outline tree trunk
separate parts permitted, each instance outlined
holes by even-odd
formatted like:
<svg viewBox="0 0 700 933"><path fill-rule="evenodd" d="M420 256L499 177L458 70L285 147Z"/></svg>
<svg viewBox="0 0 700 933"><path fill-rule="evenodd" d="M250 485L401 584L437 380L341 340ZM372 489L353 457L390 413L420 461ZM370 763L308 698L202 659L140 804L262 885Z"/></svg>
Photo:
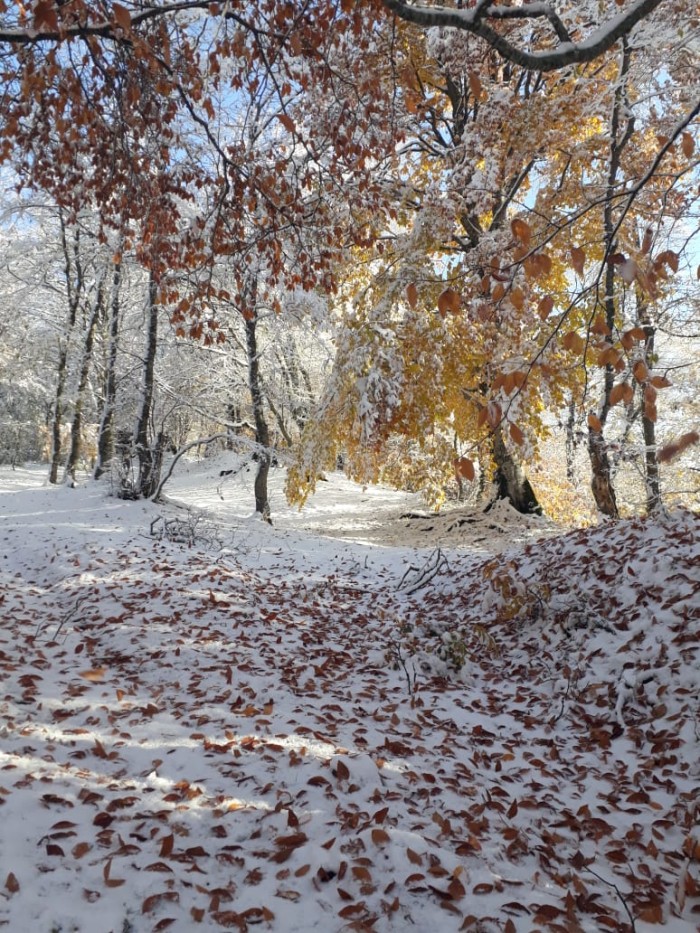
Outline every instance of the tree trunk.
<svg viewBox="0 0 700 933"><path fill-rule="evenodd" d="M78 230L73 231L73 240L69 246L67 231L63 215L60 214L61 247L64 261L64 273L68 306L67 326L63 341L59 341L59 353L56 388L51 427L51 455L49 473L49 483L57 484L62 452L61 433L65 404L65 395L68 367L68 356L71 338L76 322L78 309L83 288L83 273L80 255L80 238Z"/></svg>
<svg viewBox="0 0 700 933"><path fill-rule="evenodd" d="M98 438L98 450L94 478L98 479L103 473L114 455L115 435L116 369L118 346L120 307L120 296L122 268L121 261L114 264L110 313L110 322L109 345L105 378L103 405Z"/></svg>
<svg viewBox="0 0 700 933"><path fill-rule="evenodd" d="M646 503L648 514L654 514L661 506L661 492L655 430L656 414L656 391L653 386L647 384L642 387L643 394L641 411L644 448ZM637 291L637 314L639 323L643 328L645 334L644 355L645 363L650 371L653 367L653 360L655 348L655 330L649 314L648 304L642 294Z"/></svg>
<svg viewBox="0 0 700 933"><path fill-rule="evenodd" d="M160 467L162 459L162 444L157 442L153 449L149 443L149 426L152 414L155 385L155 363L157 348L158 322L157 285L152 273L149 280L148 297L148 320L146 354L144 362L144 378L141 407L134 434L134 446L138 459L138 477L133 494L139 498L150 498L158 487L160 476Z"/></svg>
<svg viewBox="0 0 700 933"><path fill-rule="evenodd" d="M634 121L629 115L623 131L622 122L625 115L630 113L626 100L625 79L630 67L631 53L626 38L623 42L623 52L611 119L610 152L606 196L603 215L606 259L614 255L616 244L614 239L615 229L613 210L618 194L618 178L622 152L632 134ZM588 426L588 449L592 475L591 487L598 511L614 519L619 516L608 449L604 436L604 429L610 409L610 395L615 381L615 371L609 363L605 368L603 397L597 417L601 428ZM606 263L604 305L606 325L610 334L614 334L615 322L615 267L611 261Z"/></svg>
<svg viewBox="0 0 700 933"><path fill-rule="evenodd" d="M65 478L74 481L76 472L80 458L82 443L83 412L92 356L95 330L98 319L103 310L104 294L104 278L98 282L94 306L88 324L84 345L71 427L71 436L69 453L65 471Z"/></svg>
<svg viewBox="0 0 700 933"><path fill-rule="evenodd" d="M496 499L507 499L516 510L523 514L533 514L542 515L542 510L530 483L520 465L514 459L508 450L504 440L500 425L494 432L492 450L494 461L496 465L495 481L497 492Z"/></svg>
<svg viewBox="0 0 700 933"><path fill-rule="evenodd" d="M270 509L268 493L268 477L271 460L269 446L269 429L265 418L263 394L260 375L257 342L257 313L255 309L256 290L253 285L252 291L253 299L251 303L252 309L244 319L248 362L249 388L251 396L257 446L258 466L254 487L255 499L255 509L266 521L270 522Z"/></svg>

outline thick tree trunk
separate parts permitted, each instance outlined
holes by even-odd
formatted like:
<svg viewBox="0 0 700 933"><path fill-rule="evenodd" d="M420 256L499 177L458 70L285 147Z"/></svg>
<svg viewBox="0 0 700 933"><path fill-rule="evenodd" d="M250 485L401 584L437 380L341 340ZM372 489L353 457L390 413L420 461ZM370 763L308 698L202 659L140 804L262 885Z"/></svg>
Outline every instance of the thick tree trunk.
<svg viewBox="0 0 700 933"><path fill-rule="evenodd" d="M120 298L122 267L120 261L114 264L112 284L112 292L110 308L109 337L109 343L104 386L104 397L98 439L98 446L97 459L93 478L98 479L103 473L114 455L115 439L116 366L117 362L120 310Z"/></svg>
<svg viewBox="0 0 700 933"><path fill-rule="evenodd" d="M515 460L508 450L503 438L501 426L494 431L492 448L494 461L496 465L495 481L497 492L496 499L507 499L516 510L523 514L542 514L542 509L537 499L533 489L522 468Z"/></svg>
<svg viewBox="0 0 700 933"><path fill-rule="evenodd" d="M251 397L256 439L258 447L258 466L254 488L256 512L260 513L266 521L270 521L270 509L268 491L268 477L271 460L269 446L269 429L265 418L263 394L260 374L257 341L257 313L253 310L245 319L246 346L248 361L249 387ZM253 296L252 306L254 310L255 302ZM252 291L255 297L255 287Z"/></svg>
<svg viewBox="0 0 700 933"><path fill-rule="evenodd" d="M612 518L619 518L619 513L612 478L611 466L608 453L607 446L601 432L595 430L589 426L588 433L588 450L592 473L591 487L597 508L601 513Z"/></svg>
<svg viewBox="0 0 700 933"><path fill-rule="evenodd" d="M144 378L140 411L134 434L134 447L138 460L138 476L133 494L139 498L150 498L155 492L159 483L162 458L162 439L160 435L156 444L152 449L149 442L149 427L152 414L155 386L155 362L157 350L158 322L157 285L152 274L149 281L148 300L148 319L146 353L144 363Z"/></svg>

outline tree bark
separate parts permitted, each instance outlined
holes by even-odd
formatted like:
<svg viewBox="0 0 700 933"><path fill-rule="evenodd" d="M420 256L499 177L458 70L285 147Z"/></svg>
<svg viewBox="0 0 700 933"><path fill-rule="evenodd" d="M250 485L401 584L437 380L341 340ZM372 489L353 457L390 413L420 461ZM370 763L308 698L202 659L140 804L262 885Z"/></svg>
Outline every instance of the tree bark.
<svg viewBox="0 0 700 933"><path fill-rule="evenodd" d="M523 514L533 514L542 515L542 508L538 501L533 489L522 468L511 455L504 441L500 425L493 433L492 453L496 467L495 481L497 492L496 499L507 499L516 510Z"/></svg>
<svg viewBox="0 0 700 933"><path fill-rule="evenodd" d="M115 419L116 385L116 371L120 315L120 296L122 277L122 265L120 261L114 264L112 283L112 291L110 307L109 344L104 389L104 397L98 439L98 450L94 478L98 479L103 473L114 455L115 437L114 425Z"/></svg>
<svg viewBox="0 0 700 933"><path fill-rule="evenodd" d="M144 363L144 378L140 411L134 434L134 446L138 459L138 478L133 493L138 498L150 498L158 487L160 476L160 467L162 459L162 439L160 435L155 446L151 447L149 440L149 427L152 414L155 386L155 362L157 350L158 324L157 284L151 272L148 290L148 321L146 351Z"/></svg>
<svg viewBox="0 0 700 933"><path fill-rule="evenodd" d="M251 288L251 306L244 318L248 364L249 387L251 398L257 447L258 465L254 487L255 509L266 521L270 522L270 509L268 491L268 477L271 460L269 446L269 428L265 417L263 392L261 382L257 341L257 330L258 316L255 308L256 288L254 284Z"/></svg>
<svg viewBox="0 0 700 933"><path fill-rule="evenodd" d="M104 278L98 282L94 306L88 324L84 345L71 427L70 447L65 472L65 478L75 481L75 475L81 455L84 404L92 357L95 330L98 319L103 310L104 294Z"/></svg>
<svg viewBox="0 0 700 933"><path fill-rule="evenodd" d="M628 112L625 87L625 79L631 65L631 52L625 39L618 82L615 92L611 121L610 157L603 220L606 259L614 254L616 246L613 210L617 191L622 152L631 136L634 124L633 117L628 117L623 130L622 123L624 114ZM598 511L612 518L618 518L619 514L613 482L613 474L607 444L604 437L604 429L610 409L610 395L615 381L615 369L609 364L605 367L603 395L597 417L601 427L588 425L588 449L592 475L591 488ZM605 273L605 293L603 301L606 325L610 334L614 333L615 321L615 266L607 261Z"/></svg>
<svg viewBox="0 0 700 933"><path fill-rule="evenodd" d="M80 255L80 239L78 230L73 231L73 240L69 247L67 229L63 215L60 214L61 247L63 255L68 310L66 331L63 340L59 340L59 354L56 387L51 426L51 455L49 471L49 482L57 485L62 451L61 431L65 405L65 393L68 369L68 356L71 338L74 330L83 287L83 273Z"/></svg>

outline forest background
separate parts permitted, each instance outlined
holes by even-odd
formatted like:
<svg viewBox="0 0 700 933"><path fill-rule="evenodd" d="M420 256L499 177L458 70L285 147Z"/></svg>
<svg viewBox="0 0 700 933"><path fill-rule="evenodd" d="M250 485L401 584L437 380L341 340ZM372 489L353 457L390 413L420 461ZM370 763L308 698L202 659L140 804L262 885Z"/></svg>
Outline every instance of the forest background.
<svg viewBox="0 0 700 933"><path fill-rule="evenodd" d="M698 338L700 334L697 117L700 110L700 18L691 0L419 5L392 0L204 3L2 2L0 6L0 46L3 270L0 309L0 457L6 464L47 458L51 483L72 481L79 469L108 474L123 498L158 497L166 479L163 456L227 447L256 460L255 509L269 519L268 473L274 458L288 467L287 495L302 504L324 471L340 463L352 478L420 490L434 507L451 497L503 496L519 510L584 521L698 502Z"/></svg>

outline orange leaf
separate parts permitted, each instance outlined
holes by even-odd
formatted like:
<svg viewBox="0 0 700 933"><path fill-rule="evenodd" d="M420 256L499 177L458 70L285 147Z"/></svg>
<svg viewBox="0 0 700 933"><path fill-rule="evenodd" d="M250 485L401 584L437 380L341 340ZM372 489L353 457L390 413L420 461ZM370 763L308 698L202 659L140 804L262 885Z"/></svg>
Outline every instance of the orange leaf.
<svg viewBox="0 0 700 933"><path fill-rule="evenodd" d="M14 873L10 872L7 877L4 886L7 891L11 894L17 893L20 889L20 885Z"/></svg>
<svg viewBox="0 0 700 933"><path fill-rule="evenodd" d="M570 350L576 353L580 353L584 351L586 344L584 338L574 331L571 331L564 335L562 339L562 345L566 350Z"/></svg>
<svg viewBox="0 0 700 933"><path fill-rule="evenodd" d="M673 250L666 250L657 256L656 261L657 264L664 264L671 268L674 273L678 271L679 265L679 257Z"/></svg>
<svg viewBox="0 0 700 933"><path fill-rule="evenodd" d="M590 413L587 420L589 428L597 433L602 433L602 424L599 418L595 414Z"/></svg>
<svg viewBox="0 0 700 933"><path fill-rule="evenodd" d="M514 237L518 239L526 248L529 247L531 236L531 230L528 224L523 219L515 218L511 224L511 229Z"/></svg>
<svg viewBox="0 0 700 933"><path fill-rule="evenodd" d="M649 378L649 372L647 366L642 360L638 360L633 366L632 369L633 374L638 383L643 383Z"/></svg>
<svg viewBox="0 0 700 933"><path fill-rule="evenodd" d="M278 114L278 118L285 128L290 133L295 133L295 124L291 117L284 113L280 113L282 114Z"/></svg>
<svg viewBox="0 0 700 933"><path fill-rule="evenodd" d="M441 294L438 299L438 309L440 314L444 317L448 312L455 313L459 312L461 305L461 296L457 291L451 288L446 288Z"/></svg>
<svg viewBox="0 0 700 933"><path fill-rule="evenodd" d="M96 682L102 682L107 671L107 667L100 667L102 668L97 668L80 672L79 676L89 681Z"/></svg>
<svg viewBox="0 0 700 933"><path fill-rule="evenodd" d="M118 3L114 3L112 8L115 22L119 26L126 32L129 32L131 28L131 15L128 9Z"/></svg>
<svg viewBox="0 0 700 933"><path fill-rule="evenodd" d="M470 70L468 78L470 89L476 100L482 100L486 96L479 76L474 72Z"/></svg>
<svg viewBox="0 0 700 933"><path fill-rule="evenodd" d="M454 465L455 471L458 477L463 477L471 482L475 479L475 469L473 461L465 457L460 457L454 461Z"/></svg>
<svg viewBox="0 0 700 933"><path fill-rule="evenodd" d="M609 402L611 406L615 406L619 402L623 400L625 396L624 388L624 384L618 384L613 386L610 393Z"/></svg>
<svg viewBox="0 0 700 933"><path fill-rule="evenodd" d="M510 293L510 299L511 303L517 310L522 311L525 301L525 296L521 288L515 286Z"/></svg>
<svg viewBox="0 0 700 933"><path fill-rule="evenodd" d="M511 423L509 426L509 431L512 439L516 444L520 446L524 443L524 436L522 430L515 424Z"/></svg>
<svg viewBox="0 0 700 933"><path fill-rule="evenodd" d="M388 833L384 830L379 828L373 828L371 832L371 837L374 844L378 846L382 846L386 844L390 841L390 837Z"/></svg>
<svg viewBox="0 0 700 933"><path fill-rule="evenodd" d="M573 247L571 250L571 255L572 265L577 274L582 277L586 258L586 253L581 247Z"/></svg>
<svg viewBox="0 0 700 933"><path fill-rule="evenodd" d="M162 839L160 850L160 858L164 858L170 856L173 850L174 846L174 834L170 834Z"/></svg>
<svg viewBox="0 0 700 933"><path fill-rule="evenodd" d="M650 384L655 387L653 388L660 389L670 387L673 385L668 378L664 376L652 376L649 380Z"/></svg>
<svg viewBox="0 0 700 933"><path fill-rule="evenodd" d="M547 318L553 309L554 305L554 298L550 295L546 295L538 302L538 312L539 316L543 321Z"/></svg>
<svg viewBox="0 0 700 933"><path fill-rule="evenodd" d="M693 137L689 132L683 132L681 140L681 148L684 155L689 159L692 157L695 149L695 145Z"/></svg>

